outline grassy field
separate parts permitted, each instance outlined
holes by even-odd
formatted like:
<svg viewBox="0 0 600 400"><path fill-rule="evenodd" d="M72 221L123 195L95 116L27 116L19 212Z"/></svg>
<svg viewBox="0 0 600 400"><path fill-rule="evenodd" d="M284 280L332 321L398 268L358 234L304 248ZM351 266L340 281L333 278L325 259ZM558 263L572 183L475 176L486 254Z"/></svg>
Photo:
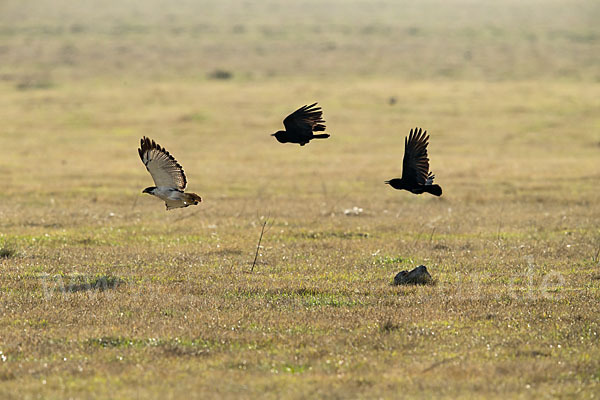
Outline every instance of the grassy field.
<svg viewBox="0 0 600 400"><path fill-rule="evenodd" d="M249 1L0 1L0 175L4 180L0 194L0 398L69 398L595 398L600 392L600 29L600 7L597 1L337 0L325 2ZM167 148L186 169L188 189L204 197L200 206L166 212L163 203L140 192L152 183L135 150L144 134ZM382 182L400 175L404 136L416 125L429 130L431 167L444 191L442 198L394 191ZM278 144L269 134L280 129L284 115L315 100L322 105L331 138L302 147ZM398 271L426 264L436 283L433 287L395 287L390 284ZM268 221L255 270L250 273L260 229Z"/></svg>

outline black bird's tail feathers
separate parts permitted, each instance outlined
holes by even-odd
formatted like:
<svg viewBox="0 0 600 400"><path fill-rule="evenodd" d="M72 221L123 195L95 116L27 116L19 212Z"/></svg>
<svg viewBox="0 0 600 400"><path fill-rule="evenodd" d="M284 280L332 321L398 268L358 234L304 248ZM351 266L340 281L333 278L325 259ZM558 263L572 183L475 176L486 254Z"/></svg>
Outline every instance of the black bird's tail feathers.
<svg viewBox="0 0 600 400"><path fill-rule="evenodd" d="M312 136L314 137L312 138L317 139L324 139L330 137L330 135L328 134L317 134Z"/></svg>
<svg viewBox="0 0 600 400"><path fill-rule="evenodd" d="M433 185L423 185L422 187L423 191L431 194L437 196L441 196L442 194L442 189L439 185L435 184Z"/></svg>

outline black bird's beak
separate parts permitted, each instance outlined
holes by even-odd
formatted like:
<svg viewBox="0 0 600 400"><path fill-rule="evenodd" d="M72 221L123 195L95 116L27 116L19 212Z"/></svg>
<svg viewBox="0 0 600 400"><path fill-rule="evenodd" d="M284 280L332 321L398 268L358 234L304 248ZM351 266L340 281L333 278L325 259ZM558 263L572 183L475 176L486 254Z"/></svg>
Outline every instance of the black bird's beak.
<svg viewBox="0 0 600 400"><path fill-rule="evenodd" d="M274 134L269 135L271 136L276 136L275 132Z"/></svg>
<svg viewBox="0 0 600 400"><path fill-rule="evenodd" d="M390 184L390 183L389 179L388 181L383 182L386 184Z"/></svg>

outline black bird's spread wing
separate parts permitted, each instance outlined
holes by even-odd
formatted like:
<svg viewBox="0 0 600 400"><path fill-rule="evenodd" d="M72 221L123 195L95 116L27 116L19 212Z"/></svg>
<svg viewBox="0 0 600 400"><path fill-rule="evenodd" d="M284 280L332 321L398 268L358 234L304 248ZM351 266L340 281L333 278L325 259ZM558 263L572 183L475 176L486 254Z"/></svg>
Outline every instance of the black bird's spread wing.
<svg viewBox="0 0 600 400"><path fill-rule="evenodd" d="M405 151L403 161L402 180L408 183L422 185L426 184L429 177L429 161L427 151L428 141L429 137L425 131L416 128L413 130L411 129L409 136L405 140Z"/></svg>
<svg viewBox="0 0 600 400"><path fill-rule="evenodd" d="M325 129L325 122L322 118L322 111L320 107L316 107L317 103L303 106L285 118L283 122L287 132L304 137L311 138L313 134L311 132L324 131Z"/></svg>
<svg viewBox="0 0 600 400"><path fill-rule="evenodd" d="M147 137L141 138L141 146L138 150L140 157L153 179L157 187L168 187L177 189L182 191L186 188L187 181L182 167L168 151Z"/></svg>

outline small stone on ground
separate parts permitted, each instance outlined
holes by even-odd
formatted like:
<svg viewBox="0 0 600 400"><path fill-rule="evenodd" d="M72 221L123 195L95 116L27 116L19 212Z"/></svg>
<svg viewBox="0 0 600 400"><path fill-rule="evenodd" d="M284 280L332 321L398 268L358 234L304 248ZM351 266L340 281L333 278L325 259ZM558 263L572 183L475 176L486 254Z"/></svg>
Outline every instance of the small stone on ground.
<svg viewBox="0 0 600 400"><path fill-rule="evenodd" d="M427 270L426 266L421 265L410 271L405 270L398 273L394 278L394 285L408 285L410 284L415 285L419 284L422 285L429 284L433 284L433 280L431 276Z"/></svg>

